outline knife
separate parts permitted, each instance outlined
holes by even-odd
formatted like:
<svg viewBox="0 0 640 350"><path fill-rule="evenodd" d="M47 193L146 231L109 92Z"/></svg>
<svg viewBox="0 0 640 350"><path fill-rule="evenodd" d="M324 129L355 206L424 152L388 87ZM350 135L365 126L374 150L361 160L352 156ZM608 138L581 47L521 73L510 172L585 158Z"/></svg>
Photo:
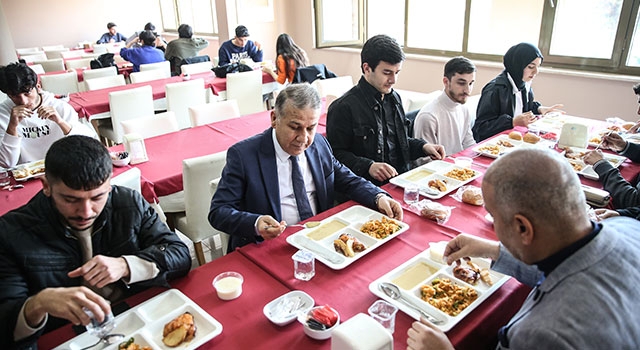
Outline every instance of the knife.
<svg viewBox="0 0 640 350"><path fill-rule="evenodd" d="M337 253L330 250L316 242L312 240L306 236L302 235L297 235L293 237L293 241L304 249L306 249L325 259L334 264L341 264L345 262L345 257Z"/></svg>

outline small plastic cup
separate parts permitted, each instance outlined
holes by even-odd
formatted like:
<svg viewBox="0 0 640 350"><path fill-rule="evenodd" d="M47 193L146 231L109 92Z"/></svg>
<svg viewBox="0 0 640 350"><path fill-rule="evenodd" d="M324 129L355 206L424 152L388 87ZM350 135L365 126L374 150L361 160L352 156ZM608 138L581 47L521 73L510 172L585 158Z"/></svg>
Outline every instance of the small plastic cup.
<svg viewBox="0 0 640 350"><path fill-rule="evenodd" d="M419 189L417 186L411 185L407 185L404 189L404 194L403 199L406 204L410 205L418 202L419 200Z"/></svg>
<svg viewBox="0 0 640 350"><path fill-rule="evenodd" d="M229 272L224 272L220 274L215 277L212 283L213 286L216 290L218 297L222 300L232 300L238 298L242 293L243 276L236 272L231 271Z"/></svg>
<svg viewBox="0 0 640 350"><path fill-rule="evenodd" d="M2 187L6 186L10 184L10 177L9 172L7 169L3 168L0 167L0 187Z"/></svg>
<svg viewBox="0 0 640 350"><path fill-rule="evenodd" d="M90 323L86 325L86 328L88 333L99 338L102 338L108 334L114 329L116 325L113 314L109 313L101 323L95 317L93 313L88 309L83 307L83 310L91 319Z"/></svg>
<svg viewBox="0 0 640 350"><path fill-rule="evenodd" d="M393 334L395 326L395 319L398 308L395 306L383 300L378 300L369 307L368 312L371 317L379 323L392 334Z"/></svg>
<svg viewBox="0 0 640 350"><path fill-rule="evenodd" d="M455 158L455 164L458 166L465 168L471 168L471 167L473 163L473 159L469 157L459 157Z"/></svg>
<svg viewBox="0 0 640 350"><path fill-rule="evenodd" d="M294 265L294 277L300 280L307 281L314 277L315 273L315 256L310 252L303 250L298 250L292 257Z"/></svg>

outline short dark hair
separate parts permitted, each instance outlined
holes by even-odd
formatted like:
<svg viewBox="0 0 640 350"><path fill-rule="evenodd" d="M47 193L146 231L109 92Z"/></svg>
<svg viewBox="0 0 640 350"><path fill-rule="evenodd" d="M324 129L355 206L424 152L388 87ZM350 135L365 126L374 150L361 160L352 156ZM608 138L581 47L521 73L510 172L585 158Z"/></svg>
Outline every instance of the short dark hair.
<svg viewBox="0 0 640 350"><path fill-rule="evenodd" d="M235 36L239 38L245 37L249 37L250 35L248 30L246 26L242 25L240 25L236 27L235 32Z"/></svg>
<svg viewBox="0 0 640 350"><path fill-rule="evenodd" d="M445 65L444 70L444 75L447 79L451 80L452 77L456 74L469 74L475 72L476 68L474 64L468 59L462 56L456 56L448 61Z"/></svg>
<svg viewBox="0 0 640 350"><path fill-rule="evenodd" d="M33 88L35 88L38 82L37 74L25 63L12 63L6 66L0 67L0 91L8 95L16 95L29 92Z"/></svg>
<svg viewBox="0 0 640 350"><path fill-rule="evenodd" d="M75 190L91 190L100 186L109 179L112 173L112 162L109 154L106 148L97 140L87 136L77 135L71 135L60 139L52 144L47 153L45 159L45 174L46 178L49 183L55 183L61 181L68 187Z"/></svg>
<svg viewBox="0 0 640 350"><path fill-rule="evenodd" d="M636 95L640 95L640 83L638 83L633 86L633 90Z"/></svg>
<svg viewBox="0 0 640 350"><path fill-rule="evenodd" d="M144 30L156 31L155 30L155 26L150 22L149 22L144 26Z"/></svg>
<svg viewBox="0 0 640 350"><path fill-rule="evenodd" d="M145 46L154 46L155 48L155 43L156 35L150 30L144 30L146 31L142 31L139 35L139 39L143 42Z"/></svg>
<svg viewBox="0 0 640 350"><path fill-rule="evenodd" d="M361 68L364 74L363 64L367 63L373 71L381 61L383 61L394 65L405 60L405 55L397 41L391 37L383 34L374 36L367 40L362 49L361 54Z"/></svg>
<svg viewBox="0 0 640 350"><path fill-rule="evenodd" d="M110 22L107 24L107 28L110 29L113 27L114 27L118 26L114 23L112 22Z"/></svg>
<svg viewBox="0 0 640 350"><path fill-rule="evenodd" d="M310 108L318 111L321 107L321 100L317 91L317 90L307 83L300 83L298 84L291 84L278 93L275 104L275 111L277 119L285 115L287 105L299 110Z"/></svg>
<svg viewBox="0 0 640 350"><path fill-rule="evenodd" d="M186 24L181 24L178 29L179 38L191 38L193 35L193 30L190 25Z"/></svg>

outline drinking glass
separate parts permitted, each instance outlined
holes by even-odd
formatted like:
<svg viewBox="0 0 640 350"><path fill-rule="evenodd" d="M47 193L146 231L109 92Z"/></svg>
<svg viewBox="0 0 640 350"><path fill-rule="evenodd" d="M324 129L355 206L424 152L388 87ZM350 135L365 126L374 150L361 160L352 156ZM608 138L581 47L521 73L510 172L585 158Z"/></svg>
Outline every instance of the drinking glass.
<svg viewBox="0 0 640 350"><path fill-rule="evenodd" d="M310 252L303 250L298 250L292 257L294 264L294 277L300 280L307 281L311 279L315 274L315 256Z"/></svg>
<svg viewBox="0 0 640 350"><path fill-rule="evenodd" d="M403 198L405 203L409 205L416 203L419 201L419 189L417 186L413 185L409 185L404 188L404 196Z"/></svg>

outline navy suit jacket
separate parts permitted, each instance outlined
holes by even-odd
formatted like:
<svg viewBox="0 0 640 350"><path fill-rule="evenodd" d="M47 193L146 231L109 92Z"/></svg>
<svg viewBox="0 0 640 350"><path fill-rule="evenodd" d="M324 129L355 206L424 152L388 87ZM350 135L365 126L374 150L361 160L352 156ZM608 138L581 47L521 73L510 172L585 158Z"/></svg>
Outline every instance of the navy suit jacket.
<svg viewBox="0 0 640 350"><path fill-rule="evenodd" d="M256 235L255 222L260 215L270 215L278 221L282 220L276 158L272 135L272 127L262 133L237 143L228 150L226 163L217 189L213 197L208 218L213 227L230 235L228 252L249 243L262 241L262 237ZM356 175L334 158L329 143L322 135L316 134L314 141L305 153L315 183L318 213L329 209L334 206L334 191L345 193L352 199L368 207L376 209L375 198L377 194L385 192L365 179Z"/></svg>

